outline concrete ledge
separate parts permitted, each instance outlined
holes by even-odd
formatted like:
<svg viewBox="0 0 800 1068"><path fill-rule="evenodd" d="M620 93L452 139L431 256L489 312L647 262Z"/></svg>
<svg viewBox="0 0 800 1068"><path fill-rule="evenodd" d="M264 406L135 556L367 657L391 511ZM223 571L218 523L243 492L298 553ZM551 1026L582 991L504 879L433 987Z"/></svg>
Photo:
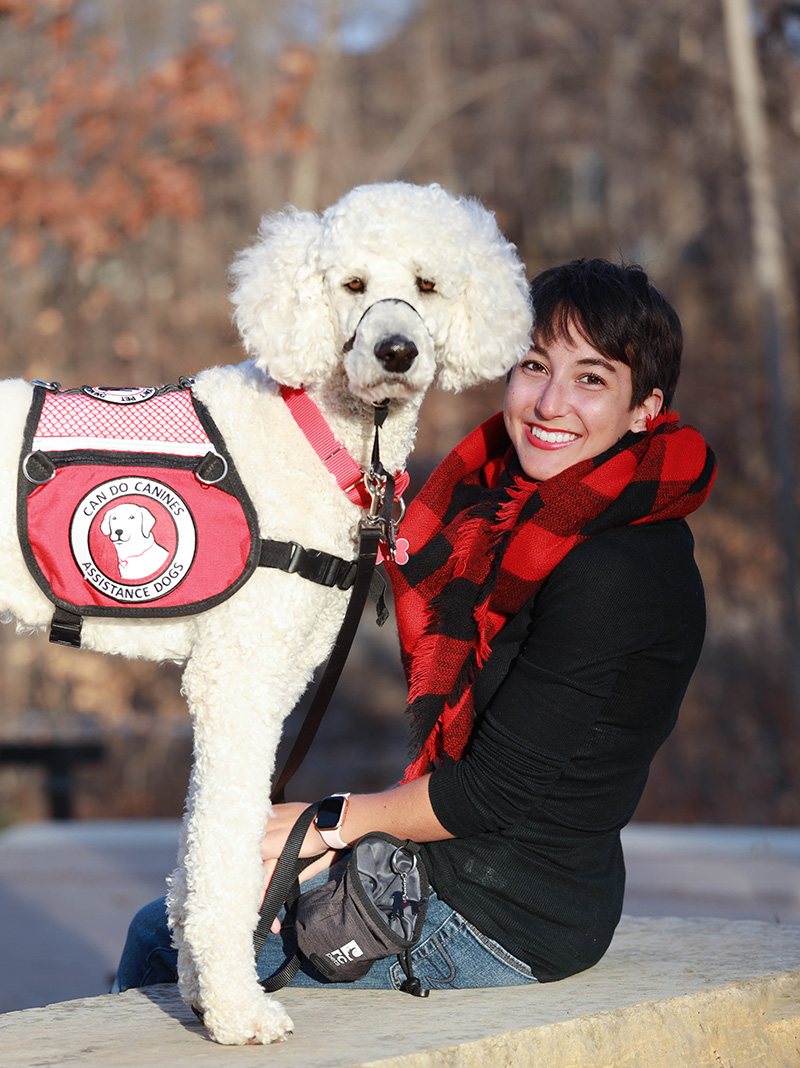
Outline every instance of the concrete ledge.
<svg viewBox="0 0 800 1068"><path fill-rule="evenodd" d="M210 1067L271 1062L283 1068L456 1068L488 1065L558 1068L796 1068L800 1063L800 926L751 921L648 919L624 917L608 955L596 968L562 982L534 987L435 993L423 1001L388 992L363 992L341 989L284 991L282 999L295 1021L295 1035L287 1042L271 1047L224 1048L214 1045L171 986L75 1001L0 1015L0 1062L3 1068L62 1066L136 1068L165 1065Z"/></svg>

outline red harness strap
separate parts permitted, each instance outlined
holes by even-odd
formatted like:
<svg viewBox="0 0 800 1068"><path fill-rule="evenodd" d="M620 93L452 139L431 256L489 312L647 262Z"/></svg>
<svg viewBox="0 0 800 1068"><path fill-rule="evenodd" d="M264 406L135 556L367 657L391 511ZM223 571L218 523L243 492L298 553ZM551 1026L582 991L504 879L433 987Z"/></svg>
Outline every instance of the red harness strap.
<svg viewBox="0 0 800 1068"><path fill-rule="evenodd" d="M309 443L351 501L366 509L371 505L371 496L364 480L364 472L335 436L316 404L303 388L296 389L281 384L281 395L298 426L303 432ZM399 500L409 483L409 474L403 469L395 474L395 500Z"/></svg>

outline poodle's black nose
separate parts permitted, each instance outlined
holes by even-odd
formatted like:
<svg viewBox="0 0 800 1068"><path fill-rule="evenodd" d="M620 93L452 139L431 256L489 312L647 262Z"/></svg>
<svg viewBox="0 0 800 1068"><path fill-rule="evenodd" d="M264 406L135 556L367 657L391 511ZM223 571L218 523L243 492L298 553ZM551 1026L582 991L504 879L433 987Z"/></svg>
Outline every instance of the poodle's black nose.
<svg viewBox="0 0 800 1068"><path fill-rule="evenodd" d="M404 373L409 370L418 354L418 350L415 344L405 337L395 335L381 341L375 347L376 358L383 364L388 371L398 373Z"/></svg>

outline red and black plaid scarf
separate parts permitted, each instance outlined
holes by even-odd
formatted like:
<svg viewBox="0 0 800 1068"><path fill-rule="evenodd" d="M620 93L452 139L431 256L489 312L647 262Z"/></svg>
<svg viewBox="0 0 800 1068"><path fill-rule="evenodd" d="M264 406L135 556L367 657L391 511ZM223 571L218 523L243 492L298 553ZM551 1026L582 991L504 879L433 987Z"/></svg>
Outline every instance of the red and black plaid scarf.
<svg viewBox="0 0 800 1068"><path fill-rule="evenodd" d="M438 467L407 511L401 532L409 541L409 560L401 567L389 565L404 664L409 684L409 704L418 754L406 771L404 782L420 776L444 758L459 759L466 745L473 722L472 684L498 632L527 603L554 568L574 546L595 534L620 526L685 517L700 506L711 489L716 471L714 455L696 429L679 426L677 413L662 413L643 434L629 433L603 455L578 463L538 485L523 475L499 412L472 432Z"/></svg>

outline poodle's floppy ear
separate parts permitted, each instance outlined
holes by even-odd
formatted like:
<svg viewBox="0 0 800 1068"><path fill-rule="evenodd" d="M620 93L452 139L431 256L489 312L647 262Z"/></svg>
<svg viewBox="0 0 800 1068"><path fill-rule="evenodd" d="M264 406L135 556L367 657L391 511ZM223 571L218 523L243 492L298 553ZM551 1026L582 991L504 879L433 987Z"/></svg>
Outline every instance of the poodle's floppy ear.
<svg viewBox="0 0 800 1068"><path fill-rule="evenodd" d="M524 266L518 257L515 248L500 232L492 214L477 201L469 200L461 202L467 213L468 225L461 234L470 264L458 304L454 309L448 337L447 356L437 374L437 384L443 388L456 391L501 377L529 350L532 322L532 310Z"/></svg>
<svg viewBox="0 0 800 1068"><path fill-rule="evenodd" d="M328 374L335 359L335 338L322 278L318 267L321 221L316 214L290 208L283 212L265 215L261 222L257 241L238 255L232 266L234 318L246 350L278 382L295 387L312 382Z"/></svg>

